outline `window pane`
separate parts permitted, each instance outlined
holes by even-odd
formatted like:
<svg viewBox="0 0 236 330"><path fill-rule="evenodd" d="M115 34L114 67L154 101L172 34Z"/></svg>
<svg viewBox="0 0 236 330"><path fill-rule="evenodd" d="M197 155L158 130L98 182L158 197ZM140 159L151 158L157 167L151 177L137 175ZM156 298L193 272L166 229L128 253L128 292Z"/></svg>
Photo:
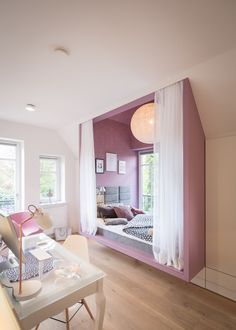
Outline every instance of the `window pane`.
<svg viewBox="0 0 236 330"><path fill-rule="evenodd" d="M16 147L15 145L1 144L0 145L0 158L3 159L1 158L8 159L16 159Z"/></svg>
<svg viewBox="0 0 236 330"><path fill-rule="evenodd" d="M59 164L60 160L57 158L53 158L41 157L40 160L40 201L45 203L49 203L57 201L60 199L60 181Z"/></svg>
<svg viewBox="0 0 236 330"><path fill-rule="evenodd" d="M142 165L147 164L153 164L154 157L153 153L149 153L145 154L141 154L141 163Z"/></svg>
<svg viewBox="0 0 236 330"><path fill-rule="evenodd" d="M141 177L141 184L142 182L141 191L142 192L141 199L142 205L141 207L147 212L151 212L153 209L153 190L154 160L154 155L151 151L150 153L146 153L140 154L141 166L140 165Z"/></svg>
<svg viewBox="0 0 236 330"><path fill-rule="evenodd" d="M44 158L46 159L40 159L40 171L53 172L51 171L56 172L56 166L57 160L55 159L48 159Z"/></svg>
<svg viewBox="0 0 236 330"><path fill-rule="evenodd" d="M144 210L148 212L152 211L153 204L153 196L152 198L153 192L153 167L150 165L146 165L142 167L143 169L142 173L143 173L143 188L142 192L143 198L143 206Z"/></svg>
<svg viewBox="0 0 236 330"><path fill-rule="evenodd" d="M143 207L142 207L145 212L152 212L153 208L153 196L143 195Z"/></svg>
<svg viewBox="0 0 236 330"><path fill-rule="evenodd" d="M40 198L41 200L51 202L49 201L54 201L58 198L56 198L57 189L56 174L51 172L43 173L41 173L40 178Z"/></svg>
<svg viewBox="0 0 236 330"><path fill-rule="evenodd" d="M153 167L149 165L150 166L144 166L142 167L143 179L143 194L151 195L153 190Z"/></svg>
<svg viewBox="0 0 236 330"><path fill-rule="evenodd" d="M0 158L0 209L5 212L7 213L11 213L15 211L16 186L16 162L13 160L1 160Z"/></svg>

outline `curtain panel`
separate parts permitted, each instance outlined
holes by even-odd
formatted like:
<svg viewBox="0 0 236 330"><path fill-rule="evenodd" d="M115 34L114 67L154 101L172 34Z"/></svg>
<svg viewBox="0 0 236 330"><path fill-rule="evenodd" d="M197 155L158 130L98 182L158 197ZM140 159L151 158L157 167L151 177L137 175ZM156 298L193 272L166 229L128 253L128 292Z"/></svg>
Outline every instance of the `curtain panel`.
<svg viewBox="0 0 236 330"><path fill-rule="evenodd" d="M155 111L155 135L154 152L155 156L154 173L154 213L153 246L154 258L161 264L175 267L181 271L183 268L183 177L183 81L171 85L156 92L155 99L156 108Z"/></svg>
<svg viewBox="0 0 236 330"><path fill-rule="evenodd" d="M79 178L79 185L80 207L79 214L80 212L80 231L88 234L95 235L97 230L96 198L96 187L95 164L94 147L93 124L93 120L88 121L80 125L80 137Z"/></svg>

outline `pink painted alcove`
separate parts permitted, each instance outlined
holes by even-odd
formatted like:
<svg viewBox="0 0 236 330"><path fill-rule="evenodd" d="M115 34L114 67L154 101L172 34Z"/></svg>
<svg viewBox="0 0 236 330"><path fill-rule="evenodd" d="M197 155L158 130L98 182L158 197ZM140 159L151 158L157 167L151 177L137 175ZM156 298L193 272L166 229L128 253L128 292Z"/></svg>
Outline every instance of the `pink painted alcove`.
<svg viewBox="0 0 236 330"><path fill-rule="evenodd" d="M192 91L189 79L185 79L183 82L183 125L184 129L183 133L184 141L184 249L185 279L190 281L205 265L205 137L198 111Z"/></svg>
<svg viewBox="0 0 236 330"><path fill-rule="evenodd" d="M205 265L205 138L196 104L194 98L189 80L187 77L183 82L183 122L184 154L184 246L184 271L179 271L171 267L161 265L157 263L153 256L138 250L116 242L99 235L94 236L81 233L81 234L102 244L134 258L156 268L186 281L190 281ZM94 123L121 113L132 108L137 107L154 100L154 92L141 98L98 117L94 119Z"/></svg>

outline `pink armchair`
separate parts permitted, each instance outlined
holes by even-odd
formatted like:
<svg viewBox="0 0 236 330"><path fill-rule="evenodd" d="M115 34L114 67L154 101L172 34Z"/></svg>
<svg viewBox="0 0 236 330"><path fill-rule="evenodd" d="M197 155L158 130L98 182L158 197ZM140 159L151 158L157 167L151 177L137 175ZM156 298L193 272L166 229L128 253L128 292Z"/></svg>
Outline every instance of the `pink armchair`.
<svg viewBox="0 0 236 330"><path fill-rule="evenodd" d="M43 232L39 227L34 219L31 219L31 220L24 224L23 229L22 227L23 236L28 236L34 234L42 233ZM10 215L10 217L15 227L18 236L19 238L19 226L21 222L27 219L30 215L31 214L27 211L21 211L23 212L14 213Z"/></svg>

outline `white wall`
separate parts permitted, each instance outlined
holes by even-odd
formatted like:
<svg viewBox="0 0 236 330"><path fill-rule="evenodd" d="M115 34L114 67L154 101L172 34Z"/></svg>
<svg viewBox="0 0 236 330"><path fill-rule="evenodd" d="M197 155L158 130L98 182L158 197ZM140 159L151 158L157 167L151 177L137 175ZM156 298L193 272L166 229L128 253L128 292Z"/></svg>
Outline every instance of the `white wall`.
<svg viewBox="0 0 236 330"><path fill-rule="evenodd" d="M56 131L49 129L0 120L0 138L5 138L21 140L24 142L24 163L25 175L24 179L25 195L24 209L31 203L38 205L40 200L40 189L39 185L40 177L39 156L42 155L47 154L64 156L65 162L65 198L66 204L53 207L49 207L48 211L52 216L54 226L72 226L74 231L77 230L76 203L75 198L76 181L75 179L76 167L76 162L75 157L62 138Z"/></svg>
<svg viewBox="0 0 236 330"><path fill-rule="evenodd" d="M207 140L206 149L206 240L206 270L199 274L197 280L199 284L230 298L236 301L236 136L225 137Z"/></svg>
<svg viewBox="0 0 236 330"><path fill-rule="evenodd" d="M207 198L207 227L206 225L207 233L207 265L211 268L217 269L223 272L236 276L236 136L207 140L207 166L206 170Z"/></svg>

